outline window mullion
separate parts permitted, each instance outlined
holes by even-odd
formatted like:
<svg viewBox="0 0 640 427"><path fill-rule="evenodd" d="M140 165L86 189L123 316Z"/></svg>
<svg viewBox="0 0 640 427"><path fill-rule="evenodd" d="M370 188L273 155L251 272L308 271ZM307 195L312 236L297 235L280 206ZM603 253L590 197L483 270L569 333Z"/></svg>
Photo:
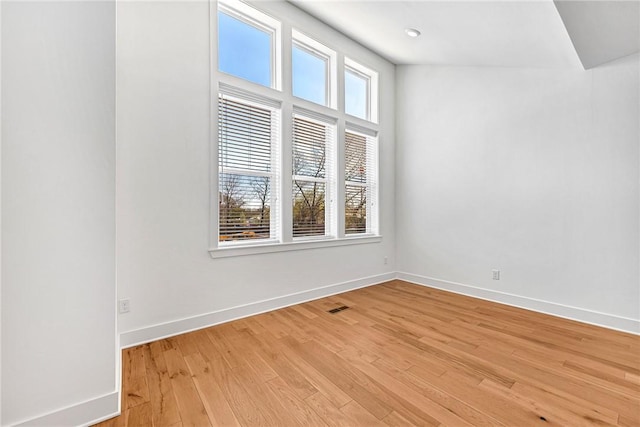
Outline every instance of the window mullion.
<svg viewBox="0 0 640 427"><path fill-rule="evenodd" d="M220 222L219 215L219 162L218 149L219 145L218 138L218 114L217 107L218 97L213 97L211 113L212 118L211 133L216 136L211 138L210 166L210 192L209 190L210 206L211 228L209 232L209 247L213 249L217 248L219 244L219 226Z"/></svg>
<svg viewBox="0 0 640 427"><path fill-rule="evenodd" d="M337 108L338 112L341 116L345 114L345 73L344 74L345 66L345 59L344 54L338 53L337 58L337 70L341 70L337 73L336 77L337 87ZM339 128L339 135L341 131ZM341 130L344 131L344 129Z"/></svg>
<svg viewBox="0 0 640 427"><path fill-rule="evenodd" d="M219 129L218 116L218 109L219 95L218 88L219 84L218 59L218 55L210 55L210 69L215 71L211 72L209 94L210 92L210 109L209 113L210 119L210 170L209 175L210 189L209 193L210 213L209 248L216 249L219 245L219 151L219 146L218 133ZM218 10L216 3L209 2L210 42L210 46L217 46L218 42Z"/></svg>
<svg viewBox="0 0 640 427"><path fill-rule="evenodd" d="M336 234L337 238L345 238L345 137L346 125L345 120L341 118L338 121L337 129L338 128L336 151L336 184L333 211L335 216L334 221L337 227Z"/></svg>
<svg viewBox="0 0 640 427"><path fill-rule="evenodd" d="M370 214L367 223L367 232L370 233L379 234L380 230L380 216L379 199L379 140L377 136L376 138L368 138L368 145L367 149L369 153L368 158L368 163L367 190L368 188L367 200L369 207Z"/></svg>
<svg viewBox="0 0 640 427"><path fill-rule="evenodd" d="M281 234L283 242L293 242L293 231L292 227L293 221L293 213L291 207L293 204L293 182L290 178L293 174L293 153L292 145L293 135L293 106L289 103L285 103L282 108L283 122L281 129L282 135L281 154L282 158L281 167L281 188L280 201L281 217L282 221L281 226Z"/></svg>
<svg viewBox="0 0 640 427"><path fill-rule="evenodd" d="M335 193L335 176L337 159L335 157L336 144L337 142L336 127L334 123L333 125L325 127L326 137L325 156L326 156L325 193L325 212L326 236L336 236L337 230L333 214L336 194Z"/></svg>

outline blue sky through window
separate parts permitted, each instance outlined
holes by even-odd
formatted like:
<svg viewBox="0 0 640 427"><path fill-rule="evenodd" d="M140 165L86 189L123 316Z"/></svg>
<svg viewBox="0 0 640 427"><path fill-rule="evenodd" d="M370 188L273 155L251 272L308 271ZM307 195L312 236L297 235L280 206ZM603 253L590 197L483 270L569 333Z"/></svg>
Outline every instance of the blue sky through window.
<svg viewBox="0 0 640 427"><path fill-rule="evenodd" d="M272 82L271 71L271 57L272 35L222 12L218 12L218 52L219 70L265 86L270 87Z"/></svg>
<svg viewBox="0 0 640 427"><path fill-rule="evenodd" d="M219 70L224 72L267 87L273 87L273 51L273 34L218 10L218 56ZM314 54L303 48L295 45L292 48L292 85L293 95L322 105L327 105L327 82L328 64L326 59ZM344 85L345 97L345 113L367 120L369 104L369 78L346 68Z"/></svg>
<svg viewBox="0 0 640 427"><path fill-rule="evenodd" d="M348 70L345 70L345 112L348 114L365 119L367 119L367 109L368 101L367 97L368 87L368 79L365 78Z"/></svg>
<svg viewBox="0 0 640 427"><path fill-rule="evenodd" d="M293 95L322 105L326 105L327 101L326 97L327 93L326 89L327 73L327 61L311 53L304 49L294 45L292 51L293 89Z"/></svg>

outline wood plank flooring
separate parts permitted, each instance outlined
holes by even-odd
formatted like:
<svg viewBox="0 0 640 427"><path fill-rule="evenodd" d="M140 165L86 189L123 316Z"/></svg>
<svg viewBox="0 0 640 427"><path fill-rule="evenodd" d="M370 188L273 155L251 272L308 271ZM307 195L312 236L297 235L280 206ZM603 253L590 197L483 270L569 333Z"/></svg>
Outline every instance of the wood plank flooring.
<svg viewBox="0 0 640 427"><path fill-rule="evenodd" d="M104 427L145 426L464 426L640 426L640 337L402 282L393 281L123 350L123 415L97 425ZM350 308L331 314L326 311L345 305Z"/></svg>

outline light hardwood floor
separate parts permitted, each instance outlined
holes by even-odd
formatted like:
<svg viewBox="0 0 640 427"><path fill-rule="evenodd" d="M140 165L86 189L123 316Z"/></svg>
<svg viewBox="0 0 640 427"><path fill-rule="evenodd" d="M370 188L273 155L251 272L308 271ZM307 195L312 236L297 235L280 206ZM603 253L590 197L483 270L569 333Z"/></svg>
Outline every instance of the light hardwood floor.
<svg viewBox="0 0 640 427"><path fill-rule="evenodd" d="M467 426L471 425L526 426L532 425L579 426L602 425L640 426L640 337L397 281L387 283L291 307L124 350L122 415L98 425L103 426L405 426ZM344 305L351 307L333 315L326 311Z"/></svg>

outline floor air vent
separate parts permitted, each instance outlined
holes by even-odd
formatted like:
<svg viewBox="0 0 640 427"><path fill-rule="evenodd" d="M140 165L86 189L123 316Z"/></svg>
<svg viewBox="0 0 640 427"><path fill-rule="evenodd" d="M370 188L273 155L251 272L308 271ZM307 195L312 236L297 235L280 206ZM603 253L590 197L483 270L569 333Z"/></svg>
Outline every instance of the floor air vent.
<svg viewBox="0 0 640 427"><path fill-rule="evenodd" d="M329 310L328 311L329 313L334 314L344 310L349 309L349 307L347 306L343 306Z"/></svg>

